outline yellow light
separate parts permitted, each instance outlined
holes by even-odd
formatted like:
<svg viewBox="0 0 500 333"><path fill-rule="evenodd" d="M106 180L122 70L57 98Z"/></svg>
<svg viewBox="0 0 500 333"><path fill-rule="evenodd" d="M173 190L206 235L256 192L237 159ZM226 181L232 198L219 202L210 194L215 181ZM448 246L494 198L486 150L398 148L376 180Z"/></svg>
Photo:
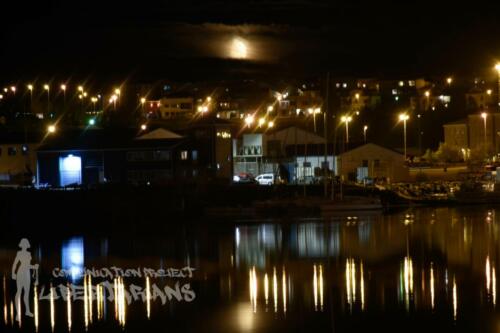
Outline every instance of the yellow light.
<svg viewBox="0 0 500 333"><path fill-rule="evenodd" d="M32 84L28 84L27 86L28 90L32 91L33 89L33 85Z"/></svg>
<svg viewBox="0 0 500 333"><path fill-rule="evenodd" d="M49 125L47 129L49 133L54 133L56 132L56 128L55 125Z"/></svg>
<svg viewBox="0 0 500 333"><path fill-rule="evenodd" d="M11 91L15 93L16 91L16 87L14 86L12 86L10 87Z"/></svg>
<svg viewBox="0 0 500 333"><path fill-rule="evenodd" d="M313 108L308 108L308 112L309 114L313 114L314 111Z"/></svg>
<svg viewBox="0 0 500 333"><path fill-rule="evenodd" d="M355 97L358 101L360 97L360 95L361 94L357 93L356 92Z"/></svg>
<svg viewBox="0 0 500 333"><path fill-rule="evenodd" d="M265 124L265 118L260 118L258 122L260 128L261 127Z"/></svg>
<svg viewBox="0 0 500 333"><path fill-rule="evenodd" d="M450 77L448 77L447 80L446 80L449 85L453 82L453 79Z"/></svg>
<svg viewBox="0 0 500 333"><path fill-rule="evenodd" d="M409 116L407 114L403 113L402 112L399 116L399 120L401 121L405 121L409 119Z"/></svg>
<svg viewBox="0 0 500 333"><path fill-rule="evenodd" d="M235 38L232 43L230 51L231 58L244 59L248 57L248 48L246 43L243 39L239 38Z"/></svg>
<svg viewBox="0 0 500 333"><path fill-rule="evenodd" d="M273 121L269 121L268 123L268 127L271 128L275 127L274 126L274 122Z"/></svg>
<svg viewBox="0 0 500 333"><path fill-rule="evenodd" d="M3 95L1 93L0 95L0 99L3 99Z"/></svg>
<svg viewBox="0 0 500 333"><path fill-rule="evenodd" d="M364 129L365 132L368 128L368 126L366 124L363 129Z"/></svg>
<svg viewBox="0 0 500 333"><path fill-rule="evenodd" d="M495 66L495 70L500 73L500 63L497 63Z"/></svg>
<svg viewBox="0 0 500 333"><path fill-rule="evenodd" d="M430 91L426 91L425 94L426 97L429 97L430 95Z"/></svg>
<svg viewBox="0 0 500 333"><path fill-rule="evenodd" d="M274 108L273 107L271 104L270 106L268 106L267 110L268 112L272 112Z"/></svg>
<svg viewBox="0 0 500 333"><path fill-rule="evenodd" d="M146 102L146 98L142 97L140 100L141 104L144 104Z"/></svg>
<svg viewBox="0 0 500 333"><path fill-rule="evenodd" d="M83 95L85 97L87 97L88 93L87 95L87 92L84 92Z"/></svg>
<svg viewBox="0 0 500 333"><path fill-rule="evenodd" d="M121 93L120 89L116 88L118 89L115 89L114 91L116 95L120 95Z"/></svg>
<svg viewBox="0 0 500 333"><path fill-rule="evenodd" d="M352 117L350 116L342 116L341 119L342 122L346 122L347 123L351 121L352 121Z"/></svg>
<svg viewBox="0 0 500 333"><path fill-rule="evenodd" d="M61 90L65 91L67 87L65 84L61 84L60 89L61 87Z"/></svg>
<svg viewBox="0 0 500 333"><path fill-rule="evenodd" d="M144 130L143 131L147 129L147 125L146 124L142 124L140 128L142 129L140 130Z"/></svg>
<svg viewBox="0 0 500 333"><path fill-rule="evenodd" d="M487 95L491 95L492 94L492 90L490 89L487 90Z"/></svg>
<svg viewBox="0 0 500 333"><path fill-rule="evenodd" d="M45 84L44 87L44 89L48 91L50 88L48 84Z"/></svg>
<svg viewBox="0 0 500 333"><path fill-rule="evenodd" d="M488 118L487 117L487 113L483 112L482 114L481 112L481 117L484 119Z"/></svg>
<svg viewBox="0 0 500 333"><path fill-rule="evenodd" d="M315 114L317 114L321 113L321 109L319 108L315 108L314 111Z"/></svg>
<svg viewBox="0 0 500 333"><path fill-rule="evenodd" d="M246 119L244 120L246 125L249 126L254 122L254 116L252 115L248 115L244 118Z"/></svg>
<svg viewBox="0 0 500 333"><path fill-rule="evenodd" d="M84 88L83 90L83 86L79 85L81 86L78 86L78 91L83 92Z"/></svg>
<svg viewBox="0 0 500 333"><path fill-rule="evenodd" d="M209 96L206 98L207 102L211 102L212 98Z"/></svg>

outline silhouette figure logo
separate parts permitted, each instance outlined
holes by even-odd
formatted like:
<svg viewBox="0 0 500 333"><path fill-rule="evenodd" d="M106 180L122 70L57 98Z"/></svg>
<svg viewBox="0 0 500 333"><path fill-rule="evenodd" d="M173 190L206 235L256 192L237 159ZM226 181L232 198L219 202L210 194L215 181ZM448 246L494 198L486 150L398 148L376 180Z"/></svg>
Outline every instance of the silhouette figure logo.
<svg viewBox="0 0 500 333"><path fill-rule="evenodd" d="M38 269L39 265L37 264L32 265L31 262L32 258L31 253L27 250L31 247L29 242L26 238L22 238L19 244L20 249L17 253L12 268L12 279L16 281L17 290L16 292L15 299L16 321L21 322L21 295L24 303L26 316L33 317L33 314L30 310L30 305L29 301L31 282L32 277L34 277L34 285L38 285Z"/></svg>

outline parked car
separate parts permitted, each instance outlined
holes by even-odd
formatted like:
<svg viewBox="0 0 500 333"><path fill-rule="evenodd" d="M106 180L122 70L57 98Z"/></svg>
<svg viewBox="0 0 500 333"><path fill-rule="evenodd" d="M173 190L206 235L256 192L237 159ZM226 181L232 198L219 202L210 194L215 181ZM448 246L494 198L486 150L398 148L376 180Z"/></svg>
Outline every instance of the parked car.
<svg viewBox="0 0 500 333"><path fill-rule="evenodd" d="M251 173L241 173L237 175L234 175L233 177L233 181L234 183L247 184L255 184L256 182L256 180Z"/></svg>
<svg viewBox="0 0 500 333"><path fill-rule="evenodd" d="M267 174L263 174L259 175L255 178L257 182L261 185L273 185L275 180L274 178L274 174L270 173L265 173Z"/></svg>

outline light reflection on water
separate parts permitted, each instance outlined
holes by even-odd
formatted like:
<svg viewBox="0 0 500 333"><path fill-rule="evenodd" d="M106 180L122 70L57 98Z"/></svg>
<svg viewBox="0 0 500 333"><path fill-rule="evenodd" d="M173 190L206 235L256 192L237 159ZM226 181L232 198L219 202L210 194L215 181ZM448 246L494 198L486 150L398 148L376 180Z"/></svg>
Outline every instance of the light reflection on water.
<svg viewBox="0 0 500 333"><path fill-rule="evenodd" d="M466 319L478 325L496 325L497 278L499 238L499 221L495 210L478 209L466 210L439 208L414 210L386 215L333 217L318 221L297 220L235 223L213 229L203 226L164 236L142 236L128 241L87 237L75 237L61 240L59 250L45 249L41 266L40 285L32 289L31 301L35 318L23 317L21 323L15 322L14 303L15 286L10 279L10 267L1 265L3 327L18 327L22 324L23 330L36 332L97 330L105 323L111 325L100 331L120 331L151 324L162 328L165 323L178 317L191 318L182 328L187 331L204 321L204 331L253 331L272 326L275 332L290 330L289 322L304 327L314 322L322 323L316 331L359 325L370 318L390 314L401 320L409 320L416 315L439 318L441 324L463 325ZM119 277L109 280L109 290L104 281L84 274L84 265L91 267L125 266L130 267L179 267L186 262L197 263L195 277L191 282L197 296L193 303L169 301L164 305L155 296L154 284L174 284L176 279L159 280L154 278L131 279ZM71 273L70 280L49 280L51 271L59 263ZM143 301L129 303L129 287L133 284L143 287ZM68 284L81 283L83 299L77 301ZM226 307L232 310L221 321L216 314ZM63 296L57 286L60 282L66 287ZM38 300L39 295L48 293L48 300ZM482 309L471 317L471 307ZM6 256L3 261L8 263L11 257Z"/></svg>

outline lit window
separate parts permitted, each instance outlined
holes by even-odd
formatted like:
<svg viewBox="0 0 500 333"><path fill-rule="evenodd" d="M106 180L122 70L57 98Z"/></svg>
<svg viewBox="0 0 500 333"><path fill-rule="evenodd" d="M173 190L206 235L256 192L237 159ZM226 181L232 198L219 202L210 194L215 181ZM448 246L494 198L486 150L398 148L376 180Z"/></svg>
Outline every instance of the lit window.
<svg viewBox="0 0 500 333"><path fill-rule="evenodd" d="M180 157L181 155L181 160L187 160L188 158L188 151L187 150L181 151Z"/></svg>
<svg viewBox="0 0 500 333"><path fill-rule="evenodd" d="M415 85L415 81L413 80L409 80L411 81L408 81L409 86L414 87Z"/></svg>
<svg viewBox="0 0 500 333"><path fill-rule="evenodd" d="M398 95L399 91L398 93L398 89L392 89L392 94L394 95Z"/></svg>
<svg viewBox="0 0 500 333"><path fill-rule="evenodd" d="M192 160L196 161L198 157L198 152L197 150L193 150L191 156L192 154Z"/></svg>

